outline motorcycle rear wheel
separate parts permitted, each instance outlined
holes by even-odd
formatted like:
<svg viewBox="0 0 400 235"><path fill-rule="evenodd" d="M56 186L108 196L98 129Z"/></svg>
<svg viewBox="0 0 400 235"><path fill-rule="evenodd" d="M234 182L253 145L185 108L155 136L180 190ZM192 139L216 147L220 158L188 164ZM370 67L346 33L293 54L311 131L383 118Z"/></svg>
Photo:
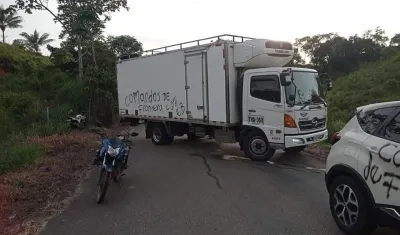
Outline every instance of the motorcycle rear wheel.
<svg viewBox="0 0 400 235"><path fill-rule="evenodd" d="M111 176L110 172L107 172L103 169L102 169L100 174L100 178L98 183L97 200L96 199L97 204L98 204L102 203L106 194L110 180Z"/></svg>

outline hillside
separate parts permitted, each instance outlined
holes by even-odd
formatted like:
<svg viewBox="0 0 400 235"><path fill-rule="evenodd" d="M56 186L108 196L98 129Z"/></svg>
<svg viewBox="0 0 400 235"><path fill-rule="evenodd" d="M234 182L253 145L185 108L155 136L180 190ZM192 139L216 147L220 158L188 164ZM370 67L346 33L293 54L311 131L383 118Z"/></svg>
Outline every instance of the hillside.
<svg viewBox="0 0 400 235"><path fill-rule="evenodd" d="M49 58L44 56L38 55L34 53L30 52L18 47L9 45L4 43L0 43L0 71L8 73L9 72L21 72L25 73L32 72L38 69L40 69L51 64Z"/></svg>
<svg viewBox="0 0 400 235"><path fill-rule="evenodd" d="M327 99L329 106L328 114L330 122L330 128L335 130L340 129L354 108L367 104L387 101L400 100L400 52L390 58L376 62L364 64L360 69L348 75L335 80L333 86L333 90L328 93Z"/></svg>

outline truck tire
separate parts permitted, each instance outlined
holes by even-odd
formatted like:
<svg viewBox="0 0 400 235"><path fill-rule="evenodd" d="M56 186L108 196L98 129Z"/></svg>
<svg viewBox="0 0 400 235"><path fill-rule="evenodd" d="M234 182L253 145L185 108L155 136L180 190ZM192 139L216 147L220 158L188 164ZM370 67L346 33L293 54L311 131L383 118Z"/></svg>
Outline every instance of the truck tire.
<svg viewBox="0 0 400 235"><path fill-rule="evenodd" d="M285 153L296 154L302 151L307 147L305 146L296 146L298 147L285 148L284 151L287 152Z"/></svg>
<svg viewBox="0 0 400 235"><path fill-rule="evenodd" d="M247 134L244 138L243 144L243 148L246 156L250 158L253 161L266 161L270 159L274 154L275 153L275 149L270 148L269 142L263 133L256 131L258 132L251 132Z"/></svg>
<svg viewBox="0 0 400 235"><path fill-rule="evenodd" d="M151 138L153 143L157 145L167 145L172 143L174 138L173 136L169 136L166 129L165 125L161 124L154 124L153 126L152 124L151 134Z"/></svg>

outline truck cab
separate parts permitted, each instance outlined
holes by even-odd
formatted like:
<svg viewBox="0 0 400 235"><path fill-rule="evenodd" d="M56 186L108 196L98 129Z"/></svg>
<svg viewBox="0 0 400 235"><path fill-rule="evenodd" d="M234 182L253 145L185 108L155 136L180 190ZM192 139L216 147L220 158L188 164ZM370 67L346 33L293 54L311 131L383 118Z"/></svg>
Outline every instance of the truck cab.
<svg viewBox="0 0 400 235"><path fill-rule="evenodd" d="M328 132L326 128L327 118L327 106L323 98L323 90L321 78L316 70L305 68L283 67L293 59L294 50L291 43L280 41L274 41L266 39L255 39L234 45L235 54L234 59L234 66L244 71L241 76L242 88L242 127L239 141L246 154L254 160L265 160L270 158L274 153L276 149L283 149L288 152L296 153L301 151L308 145L323 141L328 138ZM327 88L331 88L330 82Z"/></svg>
<svg viewBox="0 0 400 235"><path fill-rule="evenodd" d="M307 145L316 143L328 139L328 132L326 128L327 116L327 106L323 98L320 79L316 70L301 68L272 67L270 68L250 69L243 73L242 120L243 129L250 129L250 136L244 137L248 142L251 137L251 142L246 144L247 149L245 149L253 158L263 160L270 157L276 149L283 149L289 152L298 152L304 149ZM266 136L259 136L262 132Z"/></svg>

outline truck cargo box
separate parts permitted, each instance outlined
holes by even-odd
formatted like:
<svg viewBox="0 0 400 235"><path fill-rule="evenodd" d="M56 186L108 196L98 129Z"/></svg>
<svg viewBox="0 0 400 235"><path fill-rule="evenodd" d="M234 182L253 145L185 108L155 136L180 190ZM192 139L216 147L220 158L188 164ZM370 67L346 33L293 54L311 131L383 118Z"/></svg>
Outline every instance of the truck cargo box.
<svg viewBox="0 0 400 235"><path fill-rule="evenodd" d="M122 116L180 121L186 121L224 125L238 122L238 111L236 105L236 88L237 84L232 54L233 49L228 42L218 42L193 49L183 50L125 60L117 64L117 71L119 106Z"/></svg>

